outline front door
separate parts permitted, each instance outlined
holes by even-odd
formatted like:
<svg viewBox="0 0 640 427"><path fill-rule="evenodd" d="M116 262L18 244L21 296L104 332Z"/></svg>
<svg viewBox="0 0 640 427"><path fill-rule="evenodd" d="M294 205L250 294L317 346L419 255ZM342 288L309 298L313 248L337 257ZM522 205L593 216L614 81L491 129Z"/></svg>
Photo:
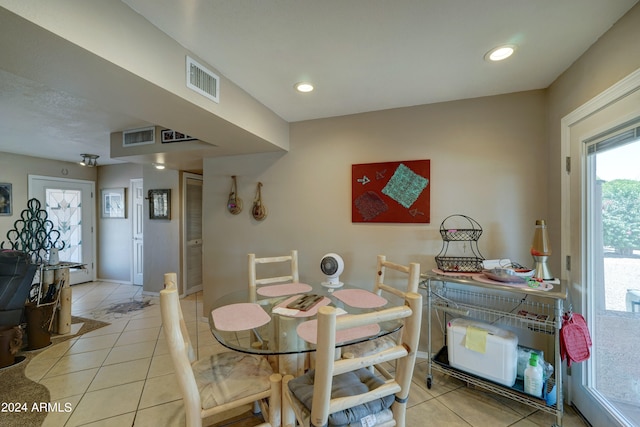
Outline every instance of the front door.
<svg viewBox="0 0 640 427"><path fill-rule="evenodd" d="M43 209L47 212L49 220L53 222L54 229L58 230L61 234L61 239L64 243L64 248L59 254L60 261L78 262L84 264L84 269L71 269L70 274L70 284L76 284L95 280L94 250L95 242L94 230L95 216L94 208L95 204L94 194L96 185L91 181L67 179L33 175L29 175L29 185L28 189L29 199L34 198L39 200Z"/></svg>
<svg viewBox="0 0 640 427"><path fill-rule="evenodd" d="M563 196L563 228L570 238L563 240L563 256L570 256L569 269L566 273L569 284L570 302L574 311L584 315L591 331L593 344L590 358L585 362L573 364L569 370L570 399L593 426L640 426L640 365L634 355L640 354L640 342L637 338L640 327L640 313L634 311L634 289L640 288L637 283L640 267L640 170L637 165L640 154L640 92L626 88L622 93L604 94L563 120L566 125L563 141L570 156L570 172ZM636 88L640 87L640 73L638 71ZM640 291L636 298L640 302Z"/></svg>

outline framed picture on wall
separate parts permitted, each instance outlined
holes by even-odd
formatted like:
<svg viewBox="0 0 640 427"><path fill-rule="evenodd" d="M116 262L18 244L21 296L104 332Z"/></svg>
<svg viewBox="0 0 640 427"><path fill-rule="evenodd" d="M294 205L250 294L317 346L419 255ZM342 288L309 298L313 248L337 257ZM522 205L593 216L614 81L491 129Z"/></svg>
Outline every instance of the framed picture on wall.
<svg viewBox="0 0 640 427"><path fill-rule="evenodd" d="M126 188L109 188L101 190L101 200L102 204L101 213L102 218L126 218Z"/></svg>
<svg viewBox="0 0 640 427"><path fill-rule="evenodd" d="M12 215L12 184L8 183L0 183L0 216L8 216Z"/></svg>
<svg viewBox="0 0 640 427"><path fill-rule="evenodd" d="M149 208L149 219L171 219L171 190L169 189L148 190Z"/></svg>
<svg viewBox="0 0 640 427"><path fill-rule="evenodd" d="M380 223L430 223L430 159L418 160L396 161L378 163L356 164L352 166L352 222L357 223L365 222Z"/></svg>

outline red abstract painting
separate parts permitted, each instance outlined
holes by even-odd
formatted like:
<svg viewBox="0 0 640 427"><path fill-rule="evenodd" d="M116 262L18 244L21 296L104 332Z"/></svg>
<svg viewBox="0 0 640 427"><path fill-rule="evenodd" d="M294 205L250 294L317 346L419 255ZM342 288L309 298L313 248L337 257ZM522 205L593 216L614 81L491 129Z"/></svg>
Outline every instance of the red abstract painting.
<svg viewBox="0 0 640 427"><path fill-rule="evenodd" d="M413 160L409 161L374 163L352 165L352 222L401 223L430 223L430 160Z"/></svg>

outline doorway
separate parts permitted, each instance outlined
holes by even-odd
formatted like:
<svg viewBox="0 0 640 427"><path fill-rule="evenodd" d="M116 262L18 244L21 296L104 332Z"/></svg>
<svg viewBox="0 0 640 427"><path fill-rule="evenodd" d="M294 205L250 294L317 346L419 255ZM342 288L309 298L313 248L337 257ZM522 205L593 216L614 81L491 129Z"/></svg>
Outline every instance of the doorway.
<svg viewBox="0 0 640 427"><path fill-rule="evenodd" d="M29 199L36 198L47 212L49 220L53 221L53 227L61 233L61 239L65 245L63 250L59 254L60 260L85 264L83 269L70 269L70 284L77 284L95 280L94 252L95 242L94 226L95 222L94 200L95 183L91 181L69 179L32 175L28 175L28 189Z"/></svg>
<svg viewBox="0 0 640 427"><path fill-rule="evenodd" d="M183 212L185 213L183 221L183 272L184 294L187 295L203 290L202 253L203 242L202 233L202 215L203 181L202 176L189 173L184 173L182 182L184 198L183 199Z"/></svg>
<svg viewBox="0 0 640 427"><path fill-rule="evenodd" d="M143 267L144 263L143 252L144 241L143 228L144 218L143 214L144 208L143 204L144 202L143 179L132 179L130 182L131 189L132 221L132 239L133 245L132 252L133 256L132 265L132 284L138 286L143 286Z"/></svg>
<svg viewBox="0 0 640 427"><path fill-rule="evenodd" d="M640 343L637 338L637 332L640 328L640 313L633 311L634 288L638 288L637 278L640 273L640 218L633 218L640 210L640 175L636 164L640 154L640 89L640 69L629 77L563 119L563 152L570 160L571 168L563 184L563 198L562 215L564 231L562 253L569 267L564 273L569 284L569 296L575 311L585 315L592 337L591 357L587 361L572 365L569 371L569 399L592 425L640 426L640 367L632 355L640 353Z"/></svg>

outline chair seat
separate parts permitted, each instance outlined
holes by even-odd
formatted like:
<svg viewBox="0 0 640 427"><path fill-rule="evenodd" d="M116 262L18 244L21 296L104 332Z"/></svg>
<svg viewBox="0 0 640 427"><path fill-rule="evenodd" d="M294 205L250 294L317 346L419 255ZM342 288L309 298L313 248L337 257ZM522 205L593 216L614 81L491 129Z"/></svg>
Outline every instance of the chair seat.
<svg viewBox="0 0 640 427"><path fill-rule="evenodd" d="M390 408L394 401L394 395L389 395L348 409L330 414L328 420L329 426L347 426L352 425L361 426L361 420L368 416L372 423L364 425L377 425L393 418ZM335 376L332 383L331 398L343 397L360 394L375 389L385 383L367 369L363 368L358 370ZM315 370L310 370L305 374L289 381L289 388L301 406L306 418L310 416L311 405L313 396ZM374 414L374 418L369 414Z"/></svg>
<svg viewBox="0 0 640 427"><path fill-rule="evenodd" d="M207 409L240 399L254 394L268 391L272 388L268 377L274 372L265 357L233 352L223 352L197 361L192 366L198 388L200 393L203 409Z"/></svg>
<svg viewBox="0 0 640 427"><path fill-rule="evenodd" d="M396 346L397 335L399 331L394 332L394 333L378 338L342 347L342 351L343 357L350 358L357 358L371 355L392 347Z"/></svg>

